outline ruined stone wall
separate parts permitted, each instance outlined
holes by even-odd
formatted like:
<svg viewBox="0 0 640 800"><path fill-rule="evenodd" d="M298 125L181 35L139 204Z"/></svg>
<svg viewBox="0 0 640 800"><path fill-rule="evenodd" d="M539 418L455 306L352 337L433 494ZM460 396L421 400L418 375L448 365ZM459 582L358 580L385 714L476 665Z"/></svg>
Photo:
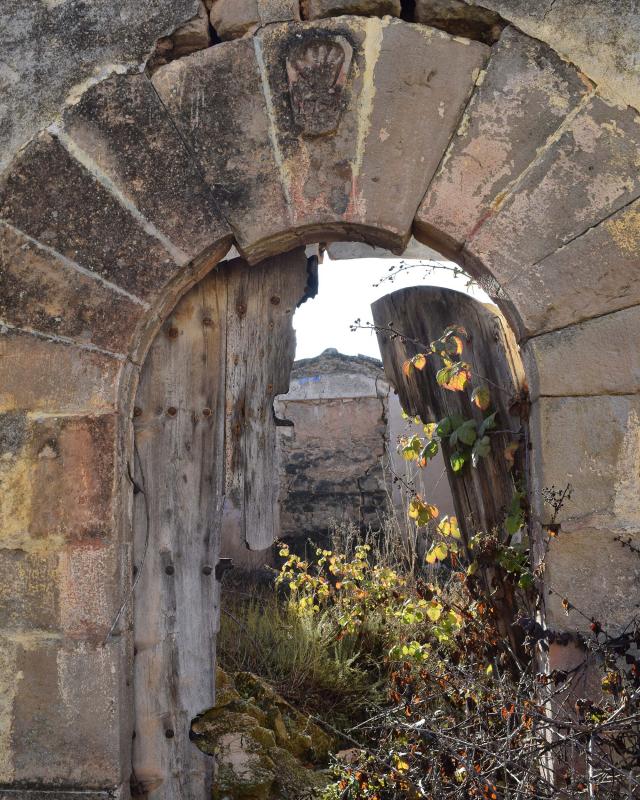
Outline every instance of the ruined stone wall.
<svg viewBox="0 0 640 800"><path fill-rule="evenodd" d="M131 587L132 419L136 380L149 345L180 296L207 273L234 243L251 263L306 243L350 238L402 252L412 233L481 277L512 323L526 361L531 394L532 520L537 531L549 517L540 490L572 482L574 492L558 518L563 533L552 541L545 578L557 593L544 598L547 621L555 627L588 625L588 619L566 617L559 600L564 594L615 630L637 612L638 563L619 542L637 539L640 528L639 461L640 214L637 5L634 1L486 0L498 18L461 38L449 20L431 19L429 4L400 3L400 14L413 8L424 24L357 14L381 13L379 3L337 2L321 7L332 19L296 22L300 8L283 0L226 3L254 14L248 37L220 42L209 26L210 47L172 61L166 38L203 10L197 2L155 1L5 0L0 17L0 141L3 171L0 177L0 454L3 593L0 680L0 784L11 797L36 798L43 790L65 800L82 788L101 800L128 795L132 733L132 640L126 614L113 637L107 633ZM305 74L296 43L302 39L311 52L320 39L337 58L335 103L327 102L325 69ZM330 105L332 130L318 135L309 108ZM152 56L168 61L150 76L142 71ZM466 15L471 6L450 0L445 16L455 7Z"/></svg>
<svg viewBox="0 0 640 800"><path fill-rule="evenodd" d="M320 356L296 362L292 374L289 394L279 397L276 406L276 414L293 424L281 429L281 530L283 538L300 539L326 537L332 524L351 523L359 527L380 528L387 510L388 492L383 465L388 452L388 402L389 388L380 362L363 356L353 357L343 355L334 350L326 350Z"/></svg>

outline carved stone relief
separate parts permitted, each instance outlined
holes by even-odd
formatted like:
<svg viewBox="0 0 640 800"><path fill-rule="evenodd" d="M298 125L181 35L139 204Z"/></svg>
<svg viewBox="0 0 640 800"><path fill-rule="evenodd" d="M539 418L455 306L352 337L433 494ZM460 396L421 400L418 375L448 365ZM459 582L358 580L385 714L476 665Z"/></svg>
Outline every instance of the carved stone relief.
<svg viewBox="0 0 640 800"><path fill-rule="evenodd" d="M320 38L314 38L295 45L287 56L286 65L292 109L295 123L307 136L319 136L335 132L338 126L342 110L342 94L347 81L353 56L353 48L346 38L339 36L328 36Z"/></svg>

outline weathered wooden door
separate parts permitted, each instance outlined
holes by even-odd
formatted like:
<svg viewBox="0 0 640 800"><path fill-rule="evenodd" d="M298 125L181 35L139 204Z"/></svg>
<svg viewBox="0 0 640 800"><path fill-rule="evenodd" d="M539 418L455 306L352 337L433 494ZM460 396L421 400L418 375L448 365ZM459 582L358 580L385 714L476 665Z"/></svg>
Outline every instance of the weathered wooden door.
<svg viewBox="0 0 640 800"><path fill-rule="evenodd" d="M277 484L274 471L275 435L274 396L287 391L296 342L290 321L307 283L307 265L303 249L252 267L240 259L222 265L184 296L154 341L142 371L134 412L135 452L134 564L137 571L134 598L134 671L135 723L132 784L134 794L156 800L204 800L211 795L213 760L199 751L190 739L191 720L214 703L215 646L219 609L219 544L223 518L233 517L238 533L252 550L270 546L277 530Z"/></svg>

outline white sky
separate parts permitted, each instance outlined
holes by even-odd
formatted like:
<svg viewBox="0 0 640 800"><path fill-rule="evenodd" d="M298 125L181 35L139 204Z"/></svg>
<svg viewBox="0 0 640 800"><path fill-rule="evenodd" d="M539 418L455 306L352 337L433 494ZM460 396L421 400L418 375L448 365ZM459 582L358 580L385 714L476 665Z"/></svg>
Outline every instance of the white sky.
<svg viewBox="0 0 640 800"><path fill-rule="evenodd" d="M388 273L389 266L402 262L421 265L420 261L407 261L403 259L385 259L373 258L331 261L325 252L323 263L319 267L319 289L317 297L307 301L296 311L293 322L297 337L296 359L314 357L327 348L335 348L343 353L351 355L361 354L381 358L375 334L367 330L350 331L350 325L358 317L364 322L372 320L370 305L378 298L402 288L419 285L429 285L446 287L467 293L482 302L491 302L488 297L478 286L466 287L467 278L460 276L456 278L449 269L437 269L425 275L426 268L419 266L401 274L392 282L386 281L378 287L373 286Z"/></svg>

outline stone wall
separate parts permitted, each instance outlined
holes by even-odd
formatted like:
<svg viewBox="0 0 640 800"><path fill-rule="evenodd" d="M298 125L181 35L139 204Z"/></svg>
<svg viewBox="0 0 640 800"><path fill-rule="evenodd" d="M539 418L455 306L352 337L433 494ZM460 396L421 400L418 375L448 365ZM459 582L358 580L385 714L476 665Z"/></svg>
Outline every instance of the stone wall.
<svg viewBox="0 0 640 800"><path fill-rule="evenodd" d="M289 393L277 399L276 414L293 425L281 428L281 530L283 538L302 539L326 536L332 523L352 523L360 528L379 528L387 511L388 490L383 466L388 452L388 398L390 390L379 361L362 356L350 357L329 349L317 357L295 362L293 369Z"/></svg>
<svg viewBox="0 0 640 800"><path fill-rule="evenodd" d="M149 345L180 296L211 269L233 244L253 263L305 243L347 239L401 251L413 234L482 278L515 329L525 358L531 391L533 520L536 530L549 519L541 488L571 482L575 488L559 519L564 533L552 541L546 573L557 594L545 599L546 620L555 627L588 625L588 621L566 616L559 600L564 594L615 630L637 612L638 563L619 539L638 541L639 383L637 340L640 327L640 213L637 4L631 0L606 2L487 0L484 6L500 16L490 36L469 30L470 40L424 24L373 16L371 4L348 4L352 15L298 22L296 5L279 0L248 1L261 16L247 37L221 42L209 29L211 46L160 66L151 77L143 71L157 44L201 12L198 2L116 0L92 5L76 0L9 0L3 5L0 126L3 171L0 177L0 451L3 593L0 728L0 784L12 798L51 792L57 799L88 788L99 798L128 795L132 733L131 633L125 616L115 636L105 638L131 585L132 420L136 380ZM318 131L316 107L328 108Z"/></svg>

